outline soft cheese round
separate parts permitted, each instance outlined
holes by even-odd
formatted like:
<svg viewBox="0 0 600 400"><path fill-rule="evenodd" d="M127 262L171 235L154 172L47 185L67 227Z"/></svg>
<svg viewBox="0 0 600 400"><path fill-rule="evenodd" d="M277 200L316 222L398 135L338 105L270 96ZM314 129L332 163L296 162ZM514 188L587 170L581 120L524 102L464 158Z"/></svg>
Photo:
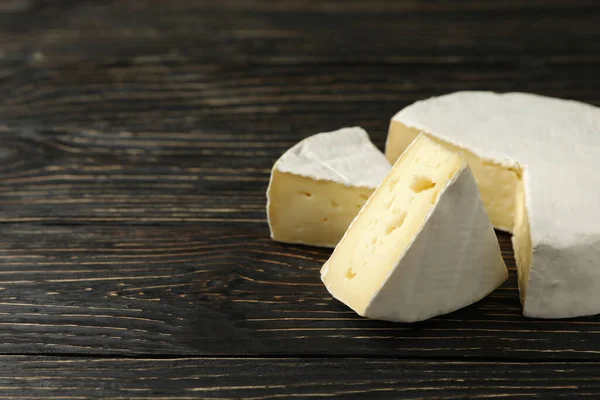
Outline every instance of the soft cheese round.
<svg viewBox="0 0 600 400"><path fill-rule="evenodd" d="M365 130L359 127L350 127L331 132L321 133L308 137L291 148L276 162L274 168L279 170L320 180L329 180L349 186L363 187L374 189L379 185L390 169L390 165L383 154L374 146Z"/></svg>
<svg viewBox="0 0 600 400"><path fill-rule="evenodd" d="M600 108L578 102L522 93L471 92L456 93L417 102L394 115L392 122L430 134L441 140L467 150L480 158L508 167L517 167L522 173L526 216L529 222L529 236L523 229L513 238L519 270L519 282L524 314L531 317L560 318L595 314L600 313L600 188L598 174L600 170ZM523 234L531 240L529 247ZM501 182L483 182L494 185Z"/></svg>
<svg viewBox="0 0 600 400"><path fill-rule="evenodd" d="M470 150L479 156L510 166L520 166L524 171L527 203L533 246L543 243L550 244L554 247L566 247L579 244L595 235L600 239L600 187L598 175L600 171L600 108L583 103L523 93L511 93L499 94L491 92L465 91L416 102L402 110L392 118L407 126L432 133L445 141Z"/></svg>

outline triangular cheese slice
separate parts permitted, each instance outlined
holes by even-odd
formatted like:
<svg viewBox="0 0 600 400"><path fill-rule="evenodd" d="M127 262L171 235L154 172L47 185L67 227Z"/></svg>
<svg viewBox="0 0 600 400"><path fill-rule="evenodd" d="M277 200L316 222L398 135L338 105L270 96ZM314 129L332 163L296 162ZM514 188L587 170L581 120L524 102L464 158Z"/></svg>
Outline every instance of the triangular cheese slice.
<svg viewBox="0 0 600 400"><path fill-rule="evenodd" d="M523 93L497 93L472 91L454 93L421 101L407 107L393 117L386 145L386 155L392 163L421 131L448 148L463 151L476 179L491 220L497 228L512 232L524 315L531 317L562 318L600 313L600 187L598 176L600 169L600 108L587 104Z"/></svg>
<svg viewBox="0 0 600 400"><path fill-rule="evenodd" d="M450 312L476 302L491 292L507 279L507 272L495 233L480 198L477 186L464 158L458 153L446 149L424 136L420 136L411 144L357 216L321 271L322 280L331 294L362 316L374 319L405 322L419 321Z"/></svg>
<svg viewBox="0 0 600 400"><path fill-rule="evenodd" d="M334 247L338 242L360 209L391 168L390 164L385 157L373 144L364 130L358 127L353 127L314 135L300 142L288 150L274 165L267 193L267 215L272 239L277 241L327 247Z"/></svg>

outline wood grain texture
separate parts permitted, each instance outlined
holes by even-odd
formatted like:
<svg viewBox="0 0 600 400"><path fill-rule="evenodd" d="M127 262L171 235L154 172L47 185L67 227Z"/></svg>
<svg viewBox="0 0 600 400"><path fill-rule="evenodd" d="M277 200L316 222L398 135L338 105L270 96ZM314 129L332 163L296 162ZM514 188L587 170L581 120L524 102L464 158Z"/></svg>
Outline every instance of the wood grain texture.
<svg viewBox="0 0 600 400"><path fill-rule="evenodd" d="M584 398L595 399L600 388L599 363L549 363L447 362L402 361L389 359L325 359L321 358L237 359L192 358L180 359L71 359L48 357L2 357L0 359L0 398L23 399L47 398L58 399L123 398L132 399L221 399L238 398L255 399L332 397L336 398L419 399L485 399L494 398L513 399Z"/></svg>
<svg viewBox="0 0 600 400"><path fill-rule="evenodd" d="M519 304L515 270L507 234L499 235L506 260L511 270L511 279L486 299L465 309L418 324L398 324L362 319L332 298L320 282L318 272L331 250L280 244L270 240L265 223L220 221L169 226L144 224L139 226L106 225L58 225L0 224L0 258L3 264L0 279L0 353L51 353L194 355L282 355L377 356L388 355L417 358L471 358L596 360L600 353L599 316L570 320L539 320L523 318Z"/></svg>
<svg viewBox="0 0 600 400"><path fill-rule="evenodd" d="M0 90L11 95L0 99L0 136L0 222L196 222L220 220L258 221L264 219L264 194L273 162L289 147L310 134L351 125L364 126L381 149L385 139L389 118L397 111L414 100L462 89L525 90L600 104L600 80L589 80L597 71L595 65L534 70L460 68L367 66L236 68L214 67L204 69L195 65L172 67L168 70L135 66L117 67L91 67L83 65L37 71L28 69L0 84Z"/></svg>
<svg viewBox="0 0 600 400"><path fill-rule="evenodd" d="M274 3L267 0L244 1L188 0L169 1L135 0L113 2L54 0L33 2L1 17L5 27L0 35L0 44L10 50L10 59L25 60L36 64L65 63L98 60L111 62L125 60L132 62L154 60L165 62L176 60L199 60L205 63L232 64L256 64L401 63L455 64L574 63L599 61L600 39L597 27L598 3L594 0L580 0L576 2L561 0L523 2L518 0L465 2L446 0L433 3L425 1L316 1L290 0Z"/></svg>
<svg viewBox="0 0 600 400"><path fill-rule="evenodd" d="M535 320L522 317L509 235L498 235L511 275L508 282L483 301L446 316L409 326L361 319L327 294L317 273L331 250L279 244L269 240L264 211L266 187L273 162L288 148L308 135L351 125L364 126L381 149L390 117L401 108L422 98L460 90L526 91L600 104L600 6L596 0L417 1L203 0L53 1L13 0L0 3L0 338L0 398L191 398L364 397L453 399L466 398L597 398L600 316L567 320Z"/></svg>
<svg viewBox="0 0 600 400"><path fill-rule="evenodd" d="M600 104L600 84L595 77L599 64L570 66L494 67L482 69L475 66L460 67L375 65L275 66L230 67L191 63L151 64L123 66L82 65L39 69L25 68L0 81L0 88L5 95L0 100L0 117L4 128L22 129L31 135L45 134L72 151L126 151L170 155L226 155L231 154L262 155L276 147L279 152L300 138L318 131L351 124L361 124L373 134L376 141L383 143L389 120L398 110L416 100L459 90L526 91ZM163 133L163 136L148 136L143 133ZM278 153L266 153L272 158Z"/></svg>

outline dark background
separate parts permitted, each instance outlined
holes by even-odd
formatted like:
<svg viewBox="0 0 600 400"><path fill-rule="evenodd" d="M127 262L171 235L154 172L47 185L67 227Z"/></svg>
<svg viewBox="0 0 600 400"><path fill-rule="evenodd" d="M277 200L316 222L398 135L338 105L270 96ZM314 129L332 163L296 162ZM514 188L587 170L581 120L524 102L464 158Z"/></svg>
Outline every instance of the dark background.
<svg viewBox="0 0 600 400"><path fill-rule="evenodd" d="M0 398L50 397L76 399L98 396L121 398L154 398L331 396L430 399L599 397L600 317L565 320L535 320L522 318L509 235L498 234L512 278L483 301L457 312L410 326L361 319L328 295L317 273L330 250L275 243L269 239L265 215L265 191L272 163L288 148L309 134L360 124L382 148L391 115L406 105L429 96L467 89L531 92L600 104L600 3L596 0L413 1L219 0L44 1L0 1Z"/></svg>

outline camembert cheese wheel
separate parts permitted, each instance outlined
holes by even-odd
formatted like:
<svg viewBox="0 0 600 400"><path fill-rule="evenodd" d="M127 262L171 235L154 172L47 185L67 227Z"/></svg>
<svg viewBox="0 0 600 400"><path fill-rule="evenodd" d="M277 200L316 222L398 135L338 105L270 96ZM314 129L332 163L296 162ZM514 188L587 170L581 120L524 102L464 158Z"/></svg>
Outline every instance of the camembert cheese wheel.
<svg viewBox="0 0 600 400"><path fill-rule="evenodd" d="M386 155L391 163L401 155L420 132L447 147L464 153L479 186L484 203L495 227L512 233L524 315L531 317L552 318L573 317L600 313L600 146L600 108L578 102L522 93L473 92L454 93L417 102L400 111L392 119L386 146Z"/></svg>

